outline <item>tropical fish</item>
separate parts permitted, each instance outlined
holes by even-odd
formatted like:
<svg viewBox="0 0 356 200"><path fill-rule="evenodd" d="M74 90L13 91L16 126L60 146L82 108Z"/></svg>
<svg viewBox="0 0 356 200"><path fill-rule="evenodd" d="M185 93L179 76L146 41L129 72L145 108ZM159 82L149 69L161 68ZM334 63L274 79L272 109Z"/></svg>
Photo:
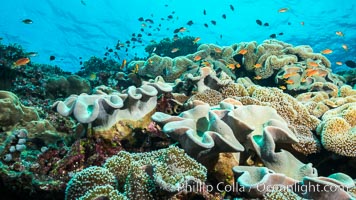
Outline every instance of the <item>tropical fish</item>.
<svg viewBox="0 0 356 200"><path fill-rule="evenodd" d="M262 24L265 26L269 26L269 23L265 22L267 23Z"/></svg>
<svg viewBox="0 0 356 200"><path fill-rule="evenodd" d="M51 55L49 59L51 60L49 61L51 61L55 60L55 56Z"/></svg>
<svg viewBox="0 0 356 200"><path fill-rule="evenodd" d="M279 13L283 13L288 11L290 9L286 8L282 8L278 10Z"/></svg>
<svg viewBox="0 0 356 200"><path fill-rule="evenodd" d="M233 12L234 10L234 6L232 5L230 5L230 8Z"/></svg>
<svg viewBox="0 0 356 200"><path fill-rule="evenodd" d="M242 49L237 53L240 54L244 55L248 52L247 51L246 49Z"/></svg>
<svg viewBox="0 0 356 200"><path fill-rule="evenodd" d="M262 25L262 21L258 19L257 18L256 23L261 26Z"/></svg>
<svg viewBox="0 0 356 200"><path fill-rule="evenodd" d="M32 24L34 22L30 19L25 19L21 21L24 23L27 24Z"/></svg>
<svg viewBox="0 0 356 200"><path fill-rule="evenodd" d="M226 14L223 14L222 17L224 19L226 19Z"/></svg>
<svg viewBox="0 0 356 200"><path fill-rule="evenodd" d="M207 29L208 28L208 24L205 23L204 25Z"/></svg>
<svg viewBox="0 0 356 200"><path fill-rule="evenodd" d="M195 44L201 40L201 38L200 37L196 37L193 42L193 44Z"/></svg>
<svg viewBox="0 0 356 200"><path fill-rule="evenodd" d="M324 54L331 54L333 51L330 49L324 49L326 50L322 50L321 53Z"/></svg>
<svg viewBox="0 0 356 200"><path fill-rule="evenodd" d="M181 33L186 31L187 29L185 27L181 27L179 30L180 33L181 31Z"/></svg>
<svg viewBox="0 0 356 200"><path fill-rule="evenodd" d="M211 23L214 25L216 25L216 21L215 20L211 20Z"/></svg>
<svg viewBox="0 0 356 200"><path fill-rule="evenodd" d="M200 61L201 60L201 56L197 55L194 57L194 61Z"/></svg>
<svg viewBox="0 0 356 200"><path fill-rule="evenodd" d="M207 61L206 61L202 62L203 67L204 66L209 67L212 65Z"/></svg>
<svg viewBox="0 0 356 200"><path fill-rule="evenodd" d="M294 84L294 81L291 79L287 80L284 82L287 84Z"/></svg>
<svg viewBox="0 0 356 200"><path fill-rule="evenodd" d="M25 54L26 56L30 57L34 57L38 55L38 52L29 52Z"/></svg>
<svg viewBox="0 0 356 200"><path fill-rule="evenodd" d="M308 65L312 67L318 67L319 66L316 62L310 61L312 62L308 62Z"/></svg>
<svg viewBox="0 0 356 200"><path fill-rule="evenodd" d="M136 74L137 74L139 69L139 65L137 64L136 64L134 69L131 71Z"/></svg>
<svg viewBox="0 0 356 200"><path fill-rule="evenodd" d="M256 63L254 66L254 68L261 68L262 65L260 63Z"/></svg>
<svg viewBox="0 0 356 200"><path fill-rule="evenodd" d="M139 17L138 20L139 21L141 22L145 20L144 19L143 17Z"/></svg>
<svg viewBox="0 0 356 200"><path fill-rule="evenodd" d="M345 62L346 66L350 67L351 68L356 68L356 63L354 61L348 60L346 61Z"/></svg>
<svg viewBox="0 0 356 200"><path fill-rule="evenodd" d="M272 38L276 38L276 34L272 34L268 37Z"/></svg>
<svg viewBox="0 0 356 200"><path fill-rule="evenodd" d="M342 48L346 51L348 51L348 46L346 44L342 44Z"/></svg>
<svg viewBox="0 0 356 200"><path fill-rule="evenodd" d="M297 73L295 72L293 73L288 73L284 75L283 76L284 79L288 79L290 77L297 75Z"/></svg>
<svg viewBox="0 0 356 200"><path fill-rule="evenodd" d="M215 53L221 53L222 51L222 49L217 47L215 48L214 49Z"/></svg>
<svg viewBox="0 0 356 200"><path fill-rule="evenodd" d="M306 24L304 23L306 22L302 21L299 23L303 26Z"/></svg>
<svg viewBox="0 0 356 200"><path fill-rule="evenodd" d="M261 80L262 78L262 77L258 75L253 78L256 80Z"/></svg>
<svg viewBox="0 0 356 200"><path fill-rule="evenodd" d="M122 65L120 67L121 70L125 68L127 62L125 58L122 62Z"/></svg>
<svg viewBox="0 0 356 200"><path fill-rule="evenodd" d="M340 66L342 65L342 62L338 61L335 63Z"/></svg>
<svg viewBox="0 0 356 200"><path fill-rule="evenodd" d="M318 74L318 70L314 69L309 69L311 70L305 70L307 71L306 74L307 77L313 76L317 74Z"/></svg>
<svg viewBox="0 0 356 200"><path fill-rule="evenodd" d="M226 66L232 70L234 70L236 67L236 65L234 64L229 64Z"/></svg>
<svg viewBox="0 0 356 200"><path fill-rule="evenodd" d="M25 65L30 62L30 59L28 58L21 58L19 59L13 63L13 68L20 66L21 66Z"/></svg>
<svg viewBox="0 0 356 200"><path fill-rule="evenodd" d="M171 53L175 53L179 51L181 49L177 48L173 48L171 51Z"/></svg>
<svg viewBox="0 0 356 200"><path fill-rule="evenodd" d="M204 8L203 13L205 16L206 14L206 10Z"/></svg>
<svg viewBox="0 0 356 200"><path fill-rule="evenodd" d="M344 35L344 33L340 31L336 31L335 33L337 33L335 34L341 37L345 36Z"/></svg>
<svg viewBox="0 0 356 200"><path fill-rule="evenodd" d="M193 25L193 21L191 20L187 22L188 27L189 26Z"/></svg>
<svg viewBox="0 0 356 200"><path fill-rule="evenodd" d="M286 90L286 86L282 86L284 85L278 87L281 88L279 89Z"/></svg>

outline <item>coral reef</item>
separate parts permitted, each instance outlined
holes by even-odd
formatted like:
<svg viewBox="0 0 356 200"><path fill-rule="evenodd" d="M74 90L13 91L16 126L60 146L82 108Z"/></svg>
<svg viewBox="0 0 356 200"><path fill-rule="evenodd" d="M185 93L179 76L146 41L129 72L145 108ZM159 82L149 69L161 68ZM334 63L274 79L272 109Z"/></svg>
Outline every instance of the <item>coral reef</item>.
<svg viewBox="0 0 356 200"><path fill-rule="evenodd" d="M328 177L311 177L307 176L303 177L301 183L298 179L294 179L283 174L274 172L274 171L264 167L255 167L235 166L233 170L237 178L237 184L241 187L243 187L242 193L246 194L251 198L256 198L275 199L276 197L280 198L285 196L289 199L327 199L331 198L340 199L351 199L353 195L349 190L355 187L355 184L351 177L341 173L333 174ZM324 188L321 190L315 188L317 188Z"/></svg>
<svg viewBox="0 0 356 200"><path fill-rule="evenodd" d="M328 150L344 156L356 157L356 135L355 131L356 121L356 103L349 103L341 106L337 108L327 111L322 117L323 121L318 127L317 131L321 136L321 141L324 147Z"/></svg>
<svg viewBox="0 0 356 200"><path fill-rule="evenodd" d="M71 75L66 77L62 76L49 78L46 82L45 88L46 90L46 96L52 99L62 98L73 94L89 93L91 89L91 86L88 80L82 78L76 75Z"/></svg>
<svg viewBox="0 0 356 200"><path fill-rule="evenodd" d="M201 165L189 157L180 149L176 147L169 147L169 148L151 152L131 154L123 151L107 160L103 167L89 167L76 174L70 181L67 186L66 193L66 199L75 199L82 196L94 196L98 193L102 193L109 198L117 196L125 200L126 196L130 199L136 199L140 198L147 199L154 199L152 195L168 198L174 192L178 192L184 189L187 184L200 183L206 181L206 169ZM124 191L125 196L118 193L118 191Z"/></svg>
<svg viewBox="0 0 356 200"><path fill-rule="evenodd" d="M53 104L53 108L57 110L61 115L66 116L73 115L80 123L89 124L89 127L94 127L94 137L101 137L108 140L117 139L123 139L131 135L136 128L146 128L150 122L150 117L155 110L157 103L157 94L171 91L170 85L169 87L159 83L147 83L138 88L132 86L120 93L113 93L108 95L103 92L99 94L87 95L88 94L74 95L70 96L64 101L58 101Z"/></svg>
<svg viewBox="0 0 356 200"><path fill-rule="evenodd" d="M176 36L178 37L175 39L166 38L162 39L159 43L154 42L145 47L145 51L150 54L154 53L160 56L167 56L171 58L173 58L179 56L190 54L196 52L198 46L197 44L193 42L195 38L191 36L180 37ZM171 51L176 48L178 50L176 51Z"/></svg>

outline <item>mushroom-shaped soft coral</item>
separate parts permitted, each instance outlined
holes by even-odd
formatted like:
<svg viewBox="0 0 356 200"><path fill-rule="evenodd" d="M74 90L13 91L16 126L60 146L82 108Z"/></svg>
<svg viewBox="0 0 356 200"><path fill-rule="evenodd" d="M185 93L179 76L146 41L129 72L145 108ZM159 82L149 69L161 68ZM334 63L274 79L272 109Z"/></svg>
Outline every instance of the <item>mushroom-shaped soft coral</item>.
<svg viewBox="0 0 356 200"><path fill-rule="evenodd" d="M243 166L235 166L233 169L234 174L235 174L238 185L242 187L244 192L247 192L247 196L256 198L261 197L276 185L283 186L288 187L286 186L291 186L297 183L298 181L280 173L276 173L272 170L265 167Z"/></svg>
<svg viewBox="0 0 356 200"><path fill-rule="evenodd" d="M263 136L254 136L250 138L252 144L257 154L261 159L266 167L275 171L278 173L282 173L290 177L295 179L300 180L305 176L309 176L313 177L317 176L317 171L313 168L311 164L305 164L300 161L294 157L291 153L282 149L278 152L276 152L276 146L275 141L282 140L290 140L284 131L280 128L271 126L266 126L263 131Z"/></svg>
<svg viewBox="0 0 356 200"><path fill-rule="evenodd" d="M258 135L262 136L264 127L271 126L275 127L275 129L279 131L284 133L282 138L289 138L281 142L294 143L298 142L298 140L294 134L291 130L289 130L288 126L285 120L278 114L276 110L270 107L265 106L253 105L248 105L246 106L241 106L234 109L228 114L229 118L228 123L230 127L234 130L239 130L236 136L241 143L245 143L248 138L253 136ZM247 145L247 149L251 147L251 145Z"/></svg>
<svg viewBox="0 0 356 200"><path fill-rule="evenodd" d="M224 152L240 152L244 150L243 146L239 142L235 137L232 129L222 120L226 115L228 111L226 110L210 110L210 106L206 103L194 101L195 107L187 111L183 112L178 116L171 116L163 113L157 112L151 118L158 123L164 126L163 131L174 139L179 140L182 146L189 155L200 160L205 157L215 156L219 153Z"/></svg>
<svg viewBox="0 0 356 200"><path fill-rule="evenodd" d="M123 102L120 96L116 94L106 95L107 94L99 95L89 95L85 93L78 95L72 95L64 101L58 101L53 104L53 108L62 115L65 116L73 115L79 122L84 124L91 123L95 126L96 125L101 125L102 123L107 121L109 117L115 109L119 109L123 106Z"/></svg>

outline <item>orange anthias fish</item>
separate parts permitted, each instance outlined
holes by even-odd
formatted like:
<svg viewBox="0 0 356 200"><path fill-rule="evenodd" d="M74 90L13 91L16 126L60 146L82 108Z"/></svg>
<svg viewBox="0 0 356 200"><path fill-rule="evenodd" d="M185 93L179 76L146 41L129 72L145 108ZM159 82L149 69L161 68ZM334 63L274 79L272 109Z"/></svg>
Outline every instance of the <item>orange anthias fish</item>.
<svg viewBox="0 0 356 200"><path fill-rule="evenodd" d="M201 40L201 38L200 37L196 37L193 42L193 44L195 44Z"/></svg>
<svg viewBox="0 0 356 200"><path fill-rule="evenodd" d="M282 85L283 86L279 86L280 89L285 90L286 90L286 87Z"/></svg>
<svg viewBox="0 0 356 200"><path fill-rule="evenodd" d="M282 8L278 10L279 13L283 13L288 11L290 9L286 8Z"/></svg>
<svg viewBox="0 0 356 200"><path fill-rule="evenodd" d="M120 67L121 70L125 68L127 62L125 58L122 62L122 65Z"/></svg>
<svg viewBox="0 0 356 200"><path fill-rule="evenodd" d="M262 78L262 77L258 75L259 76L255 76L254 79L257 80L261 80Z"/></svg>
<svg viewBox="0 0 356 200"><path fill-rule="evenodd" d="M342 48L346 51L348 51L348 46L346 44L342 44Z"/></svg>
<svg viewBox="0 0 356 200"><path fill-rule="evenodd" d="M215 53L221 53L223 51L221 49L216 47L217 48L214 48Z"/></svg>
<svg viewBox="0 0 356 200"><path fill-rule="evenodd" d="M198 55L194 57L194 61L200 61L201 60L201 56Z"/></svg>
<svg viewBox="0 0 356 200"><path fill-rule="evenodd" d="M256 63L254 66L254 68L261 68L262 65L260 63Z"/></svg>
<svg viewBox="0 0 356 200"><path fill-rule="evenodd" d="M333 51L330 49L326 49L320 52L323 54L331 54Z"/></svg>
<svg viewBox="0 0 356 200"><path fill-rule="evenodd" d="M340 66L343 64L342 62L338 61L335 63Z"/></svg>
<svg viewBox="0 0 356 200"><path fill-rule="evenodd" d="M318 67L319 66L318 63L311 61L312 62L308 62L308 65L312 67Z"/></svg>
<svg viewBox="0 0 356 200"><path fill-rule="evenodd" d="M343 32L339 31L336 31L336 35L341 36L339 37L343 37L344 36Z"/></svg>
<svg viewBox="0 0 356 200"><path fill-rule="evenodd" d="M290 79L288 80L286 80L285 83L288 84L294 84L294 81Z"/></svg>
<svg viewBox="0 0 356 200"><path fill-rule="evenodd" d="M21 58L19 59L13 63L13 67L16 67L25 65L30 62L30 59L28 58Z"/></svg>
<svg viewBox="0 0 356 200"><path fill-rule="evenodd" d="M290 77L297 75L297 74L295 71L294 73L290 73L283 75L283 77L284 79L288 79Z"/></svg>
<svg viewBox="0 0 356 200"><path fill-rule="evenodd" d="M171 51L171 53L175 53L179 51L181 49L177 48L173 48Z"/></svg>
<svg viewBox="0 0 356 200"><path fill-rule="evenodd" d="M139 69L139 65L137 64L136 64L134 69L131 71L136 74L137 74Z"/></svg>
<svg viewBox="0 0 356 200"><path fill-rule="evenodd" d="M244 55L248 52L247 51L246 49L242 49L237 53L240 54Z"/></svg>
<svg viewBox="0 0 356 200"><path fill-rule="evenodd" d="M212 65L207 61L206 61L202 62L203 67L204 66L209 67Z"/></svg>
<svg viewBox="0 0 356 200"><path fill-rule="evenodd" d="M318 70L312 69L313 70L308 70L306 74L306 76L310 77L311 76L317 75L318 74Z"/></svg>

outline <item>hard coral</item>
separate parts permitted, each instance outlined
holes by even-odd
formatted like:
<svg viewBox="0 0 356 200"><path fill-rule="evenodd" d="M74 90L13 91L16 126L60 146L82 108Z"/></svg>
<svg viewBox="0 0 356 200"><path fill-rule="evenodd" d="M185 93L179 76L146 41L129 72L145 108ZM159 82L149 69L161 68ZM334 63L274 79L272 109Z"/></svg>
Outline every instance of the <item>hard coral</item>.
<svg viewBox="0 0 356 200"><path fill-rule="evenodd" d="M4 130L8 130L17 125L20 123L24 123L29 122L35 120L39 120L39 117L37 111L33 108L22 105L18 97L14 94L10 92L6 91L0 91L0 125L3 129Z"/></svg>

